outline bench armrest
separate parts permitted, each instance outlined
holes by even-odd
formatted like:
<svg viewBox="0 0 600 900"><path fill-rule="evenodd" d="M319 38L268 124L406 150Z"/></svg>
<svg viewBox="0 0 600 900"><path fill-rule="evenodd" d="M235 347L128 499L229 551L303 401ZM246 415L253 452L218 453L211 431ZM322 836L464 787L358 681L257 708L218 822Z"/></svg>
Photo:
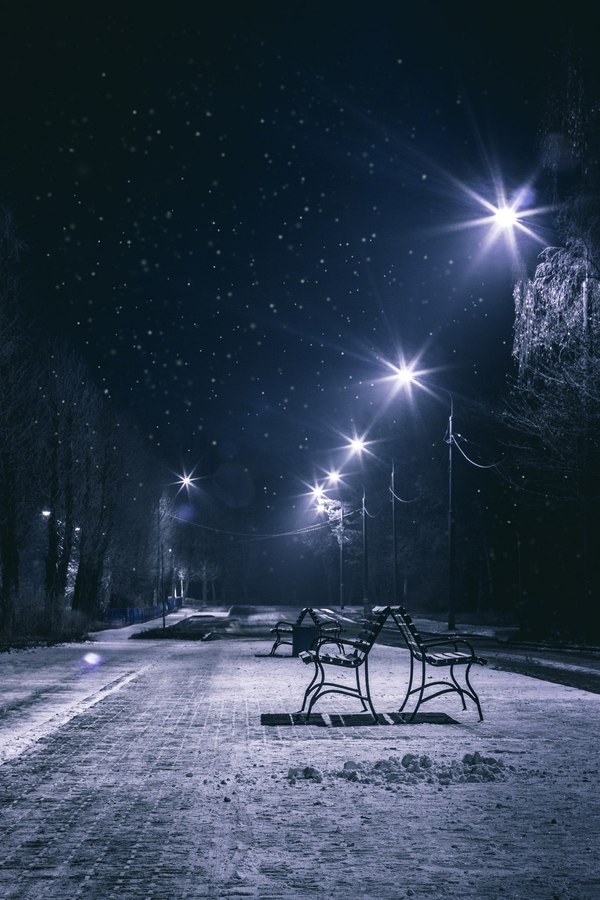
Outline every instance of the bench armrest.
<svg viewBox="0 0 600 900"><path fill-rule="evenodd" d="M455 645L460 643L468 646L472 651L473 649L471 643L466 638L462 638L456 635L447 635L420 641L424 647L427 647L437 645L453 644Z"/></svg>
<svg viewBox="0 0 600 900"><path fill-rule="evenodd" d="M475 652L471 643L465 638L460 638L453 635L449 635L445 637L431 638L422 642L423 647L447 647L449 643L455 648L453 649L458 650L458 644L463 644L468 647L471 654L475 657Z"/></svg>
<svg viewBox="0 0 600 900"><path fill-rule="evenodd" d="M479 663L483 665L488 664L486 660L477 656L472 645L467 639L453 636L448 636L437 639L431 639L422 642L422 646L425 651L438 647L447 647L451 645L455 651L459 652L459 645L466 646L474 662Z"/></svg>
<svg viewBox="0 0 600 900"><path fill-rule="evenodd" d="M329 631L339 631L343 630L341 624L333 620L328 621L320 621L317 623L317 627L326 632Z"/></svg>
<svg viewBox="0 0 600 900"><path fill-rule="evenodd" d="M319 656L322 647L332 644L339 648L341 646L342 648L346 647L355 650L364 648L362 642L349 639L341 639L341 638L325 636L319 639L314 649L315 655Z"/></svg>

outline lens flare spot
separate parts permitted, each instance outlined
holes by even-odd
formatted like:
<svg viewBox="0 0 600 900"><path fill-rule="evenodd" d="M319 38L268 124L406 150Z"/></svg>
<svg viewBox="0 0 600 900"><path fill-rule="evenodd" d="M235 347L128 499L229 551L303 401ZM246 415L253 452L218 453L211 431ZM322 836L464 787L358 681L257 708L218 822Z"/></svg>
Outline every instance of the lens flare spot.
<svg viewBox="0 0 600 900"><path fill-rule="evenodd" d="M98 654L94 652L89 652L84 655L83 660L89 667L95 667L99 665L102 661L102 657Z"/></svg>

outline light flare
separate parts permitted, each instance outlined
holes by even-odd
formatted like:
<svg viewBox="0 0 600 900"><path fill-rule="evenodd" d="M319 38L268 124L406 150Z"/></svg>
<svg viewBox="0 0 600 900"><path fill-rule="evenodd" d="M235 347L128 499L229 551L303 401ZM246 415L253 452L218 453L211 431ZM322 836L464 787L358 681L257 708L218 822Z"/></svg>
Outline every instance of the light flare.
<svg viewBox="0 0 600 900"><path fill-rule="evenodd" d="M94 652L87 652L83 657L84 663L91 668L94 668L101 664L103 658L98 654Z"/></svg>
<svg viewBox="0 0 600 900"><path fill-rule="evenodd" d="M195 469L188 473L184 469L183 474L177 475L177 480L173 483L179 487L178 493L185 489L189 493L190 489L196 488L196 482L200 480L200 478L194 476Z"/></svg>

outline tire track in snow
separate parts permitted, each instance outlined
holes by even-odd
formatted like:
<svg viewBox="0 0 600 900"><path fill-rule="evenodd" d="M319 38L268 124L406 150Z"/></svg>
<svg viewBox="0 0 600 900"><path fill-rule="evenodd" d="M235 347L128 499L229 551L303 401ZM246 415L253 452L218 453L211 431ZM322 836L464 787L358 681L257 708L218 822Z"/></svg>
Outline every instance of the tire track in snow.
<svg viewBox="0 0 600 900"><path fill-rule="evenodd" d="M127 685L142 675L152 664L148 664L138 669L127 672L103 686L84 698L70 702L58 712L53 714L47 719L34 725L29 725L21 730L14 726L6 737L0 735L0 766L11 760L16 758L40 741L112 694L119 691Z"/></svg>

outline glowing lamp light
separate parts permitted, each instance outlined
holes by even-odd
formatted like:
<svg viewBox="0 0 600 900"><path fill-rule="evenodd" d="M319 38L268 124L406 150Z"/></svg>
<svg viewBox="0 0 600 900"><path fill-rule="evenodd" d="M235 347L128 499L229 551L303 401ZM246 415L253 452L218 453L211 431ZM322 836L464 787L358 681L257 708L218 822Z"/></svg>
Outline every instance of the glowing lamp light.
<svg viewBox="0 0 600 900"><path fill-rule="evenodd" d="M333 470L328 473L328 481L332 484L336 484L340 482L341 476L340 472L336 470Z"/></svg>
<svg viewBox="0 0 600 900"><path fill-rule="evenodd" d="M404 387L414 382L414 376L412 368L409 366L403 366L396 369L395 378L396 384L400 387Z"/></svg>
<svg viewBox="0 0 600 900"><path fill-rule="evenodd" d="M366 444L362 438L357 437L350 440L348 445L352 453L360 454L366 450Z"/></svg>
<svg viewBox="0 0 600 900"><path fill-rule="evenodd" d="M42 513L41 513L44 518L49 518L51 514L51 511L49 510L42 510Z"/></svg>
<svg viewBox="0 0 600 900"><path fill-rule="evenodd" d="M199 480L197 477L193 477L193 469L191 474L186 473L184 470L183 474L178 476L175 484L179 487L179 492L185 489L189 492L191 488L195 488L195 482Z"/></svg>
<svg viewBox="0 0 600 900"><path fill-rule="evenodd" d="M508 206L502 206L497 208L493 217L496 224L501 230L507 230L512 228L519 224L519 217L515 208Z"/></svg>

